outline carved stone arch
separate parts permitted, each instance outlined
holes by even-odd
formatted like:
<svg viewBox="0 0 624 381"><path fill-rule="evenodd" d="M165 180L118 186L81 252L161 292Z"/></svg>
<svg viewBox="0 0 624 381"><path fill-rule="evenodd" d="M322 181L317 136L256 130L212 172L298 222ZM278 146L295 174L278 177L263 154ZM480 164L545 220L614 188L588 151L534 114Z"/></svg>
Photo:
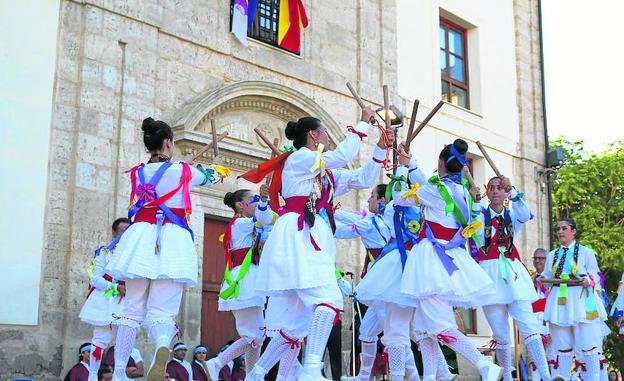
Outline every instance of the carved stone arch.
<svg viewBox="0 0 624 381"><path fill-rule="evenodd" d="M173 118L173 123L176 139L176 144L183 154L193 154L203 146L211 141L210 130L210 119L215 120L218 132L228 131L229 135L220 145L224 164L238 171L243 171L254 167L259 162L269 157L270 151L254 132L254 128L260 128L270 139L279 138L281 147L285 142L284 129L286 122L308 115L319 118L329 132L330 138L334 144L344 138L344 132L330 115L311 98L289 87L277 83L260 81L242 81L228 84L208 92L179 110ZM200 161L212 161L212 151L205 153Z"/></svg>

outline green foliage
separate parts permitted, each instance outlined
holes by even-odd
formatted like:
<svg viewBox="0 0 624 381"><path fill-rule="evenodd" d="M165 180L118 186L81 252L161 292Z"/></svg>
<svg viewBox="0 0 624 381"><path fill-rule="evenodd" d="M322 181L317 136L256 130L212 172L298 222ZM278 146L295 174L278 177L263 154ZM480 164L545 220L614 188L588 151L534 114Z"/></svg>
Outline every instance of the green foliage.
<svg viewBox="0 0 624 381"><path fill-rule="evenodd" d="M566 162L551 179L552 189L553 227L560 217L573 217L577 223L580 242L596 251L599 264L604 275L610 300L614 300L619 281L624 267L624 257L621 253L624 249L624 142L615 142L607 150L597 153L589 153L584 150L582 141L571 142L558 137L549 143L551 147L558 146L564 150ZM610 324L614 333L607 338L605 352L612 366L624 370L624 346L617 337L617 330ZM558 241L553 236L553 242Z"/></svg>

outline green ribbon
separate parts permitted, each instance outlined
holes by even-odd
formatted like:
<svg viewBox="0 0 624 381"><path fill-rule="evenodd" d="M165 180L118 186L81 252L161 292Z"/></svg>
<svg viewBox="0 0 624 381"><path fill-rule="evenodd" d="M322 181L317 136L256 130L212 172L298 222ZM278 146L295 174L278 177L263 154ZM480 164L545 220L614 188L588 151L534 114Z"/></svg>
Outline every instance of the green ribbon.
<svg viewBox="0 0 624 381"><path fill-rule="evenodd" d="M116 296L120 294L120 293L116 288L117 284L115 283L111 283L104 293L104 296L108 298Z"/></svg>
<svg viewBox="0 0 624 381"><path fill-rule="evenodd" d="M567 301L568 291L568 285L565 283L561 283L560 285L559 283L558 298L558 305L566 305ZM560 279L563 280L569 280L570 278L569 274L564 273L560 275Z"/></svg>
<svg viewBox="0 0 624 381"><path fill-rule="evenodd" d="M340 270L337 265L336 267L335 265L335 274L336 280L338 280L342 278L342 275Z"/></svg>
<svg viewBox="0 0 624 381"><path fill-rule="evenodd" d="M445 203L445 213L447 214L452 213L459 224L464 228L469 225L468 224L459 207L451 195L446 187L442 182L438 175L432 177L428 180L429 184L436 186L437 189L440 196ZM472 197L468 192L467 205L470 214L473 206L473 201ZM481 245L476 232L469 237L476 243L477 247L481 247ZM466 188L468 185L468 181L464 178L462 178L462 185Z"/></svg>
<svg viewBox="0 0 624 381"><path fill-rule="evenodd" d="M404 175L398 176L391 173L386 174L390 180L389 184L387 186L385 195L385 199L386 203L390 202L392 199L392 194L393 190L397 192L402 191L402 182L407 183L407 179Z"/></svg>
<svg viewBox="0 0 624 381"><path fill-rule="evenodd" d="M499 271L501 275L501 276L505 282L508 282L508 277L507 268L509 268L515 275L516 280L517 278L517 274L513 268L511 262L505 255L506 250L508 249L505 247L498 247L499 253Z"/></svg>
<svg viewBox="0 0 624 381"><path fill-rule="evenodd" d="M253 253L253 247L251 247L246 254L238 272L236 279L232 280L230 269L226 266L224 274L224 280L228 285L229 287L219 293L219 297L225 300L232 299L238 297L240 290L239 282L244 278L248 271L252 261Z"/></svg>
<svg viewBox="0 0 624 381"><path fill-rule="evenodd" d="M285 144L280 151L283 153L285 153L289 152L294 151L294 146Z"/></svg>

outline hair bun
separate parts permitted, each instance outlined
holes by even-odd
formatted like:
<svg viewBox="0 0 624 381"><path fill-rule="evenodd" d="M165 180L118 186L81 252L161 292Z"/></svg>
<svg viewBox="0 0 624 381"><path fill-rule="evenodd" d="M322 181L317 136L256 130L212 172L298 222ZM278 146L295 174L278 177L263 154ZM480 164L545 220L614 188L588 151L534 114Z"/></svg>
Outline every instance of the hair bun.
<svg viewBox="0 0 624 381"><path fill-rule="evenodd" d="M234 192L227 192L224 196L224 197L223 201L226 206L231 207L232 207L233 203Z"/></svg>
<svg viewBox="0 0 624 381"><path fill-rule="evenodd" d="M453 143L453 145L458 152L463 156L468 152L468 143L462 139L456 139Z"/></svg>
<svg viewBox="0 0 624 381"><path fill-rule="evenodd" d="M156 122L152 117L148 117L143 120L142 125L142 131L143 131L147 134L153 133L157 128L157 126Z"/></svg>
<svg viewBox="0 0 624 381"><path fill-rule="evenodd" d="M289 121L286 126L285 133L286 138L292 141L293 140L297 137L298 133L299 125L299 123L294 121Z"/></svg>

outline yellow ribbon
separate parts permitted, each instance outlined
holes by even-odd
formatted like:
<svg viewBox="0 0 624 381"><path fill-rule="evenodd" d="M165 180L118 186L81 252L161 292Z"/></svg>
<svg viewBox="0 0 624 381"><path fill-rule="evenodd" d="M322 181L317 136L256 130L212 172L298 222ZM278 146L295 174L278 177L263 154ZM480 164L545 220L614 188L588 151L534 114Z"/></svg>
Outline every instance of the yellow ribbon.
<svg viewBox="0 0 624 381"><path fill-rule="evenodd" d="M223 243L224 239L224 234L222 234L218 237L218 241L222 243Z"/></svg>
<svg viewBox="0 0 624 381"><path fill-rule="evenodd" d="M465 239L472 237L478 231L482 228L482 224L479 220L475 220L471 222L462 230L461 234Z"/></svg>
<svg viewBox="0 0 624 381"><path fill-rule="evenodd" d="M319 144L316 151L316 157L314 163L310 169L309 172L314 172L318 170L320 171L322 176L325 174L325 164L322 157L324 149L324 145L320 143Z"/></svg>
<svg viewBox="0 0 624 381"><path fill-rule="evenodd" d="M417 192L420 187L420 184L416 183L415 183L411 185L409 190L401 196L402 199L406 199L410 197L413 199L414 203L418 204L419 203L419 199L417 195Z"/></svg>
<svg viewBox="0 0 624 381"><path fill-rule="evenodd" d="M230 169L224 166L220 165L214 165L214 169L221 178L224 178L229 176L231 171Z"/></svg>

